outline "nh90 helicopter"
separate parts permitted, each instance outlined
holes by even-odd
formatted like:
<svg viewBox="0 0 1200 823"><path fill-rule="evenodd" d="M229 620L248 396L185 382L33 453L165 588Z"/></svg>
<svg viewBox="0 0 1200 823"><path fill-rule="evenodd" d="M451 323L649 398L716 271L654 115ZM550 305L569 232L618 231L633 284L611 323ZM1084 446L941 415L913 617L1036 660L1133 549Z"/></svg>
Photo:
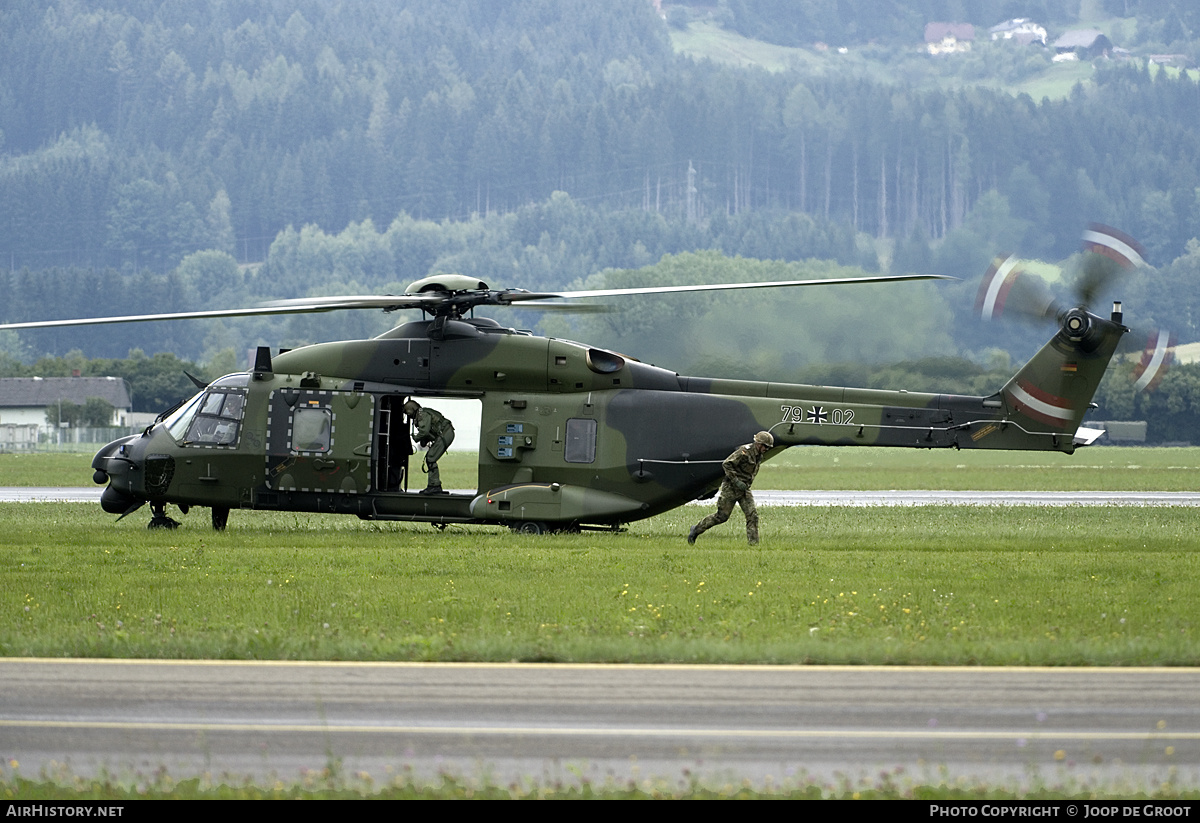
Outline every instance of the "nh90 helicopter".
<svg viewBox="0 0 1200 823"><path fill-rule="evenodd" d="M1 329L184 318L315 312L354 308L423 309L426 319L401 325L373 339L322 343L277 353L260 347L252 370L216 379L140 434L119 439L99 450L92 463L105 511L123 517L149 503L152 527L177 525L165 508L209 507L213 528L224 529L231 509L344 513L371 520L506 525L521 533L611 527L656 515L712 493L723 477L721 463L731 449L761 429L773 433L776 453L789 446L807 444L933 448L1072 451L1101 433L1081 428L1082 419L1124 332L1119 303L1108 318L1091 313L1085 306L1038 308L1059 324L1051 340L999 390L989 396L964 396L684 376L608 350L516 330L467 314L477 306L562 306L549 301L712 289L772 288L936 278L924 275L544 293L492 289L479 280L456 275L436 275L411 284L402 296L317 298L278 302L261 308L16 324ZM436 407L439 398L474 398L483 404L476 491L427 495L406 489L413 448L402 409L409 399ZM990 279L990 311L1012 288L1006 277Z"/></svg>

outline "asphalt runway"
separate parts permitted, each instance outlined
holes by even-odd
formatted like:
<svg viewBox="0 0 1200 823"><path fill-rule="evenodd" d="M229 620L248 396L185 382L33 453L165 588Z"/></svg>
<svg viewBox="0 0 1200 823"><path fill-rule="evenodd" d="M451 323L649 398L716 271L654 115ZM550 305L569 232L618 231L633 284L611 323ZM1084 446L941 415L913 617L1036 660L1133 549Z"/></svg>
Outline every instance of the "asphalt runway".
<svg viewBox="0 0 1200 823"><path fill-rule="evenodd" d="M828 490L783 491L754 489L757 504L769 506L907 506L930 505L1005 505L1084 506L1114 505L1129 506L1200 506L1200 492L1121 492L971 491L932 490L928 491L887 490L881 491L850 491ZM70 488L44 487L0 487L0 502L99 502L103 486ZM699 501L699 505L711 506L714 500ZM474 493L467 490L455 490L456 495Z"/></svg>
<svg viewBox="0 0 1200 823"><path fill-rule="evenodd" d="M551 665L72 660L0 659L0 756L18 761L25 776L66 763L75 774L108 773L137 778L165 768L173 778L207 774L216 779L294 780L335 763L349 776L365 771L377 783L407 773L424 779L445 771L469 780L558 782L647 780L770 785L804 782L874 784L887 772L895 782L976 778L1010 784L1115 781L1153 787L1165 779L1195 786L1200 767L1200 669L1144 669Z"/></svg>

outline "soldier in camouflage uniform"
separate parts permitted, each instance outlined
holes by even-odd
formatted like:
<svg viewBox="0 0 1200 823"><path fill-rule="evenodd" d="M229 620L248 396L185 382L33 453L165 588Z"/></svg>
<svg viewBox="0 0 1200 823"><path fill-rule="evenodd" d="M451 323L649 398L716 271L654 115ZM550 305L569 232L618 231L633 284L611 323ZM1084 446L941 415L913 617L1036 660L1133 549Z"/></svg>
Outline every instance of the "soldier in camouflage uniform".
<svg viewBox="0 0 1200 823"><path fill-rule="evenodd" d="M404 404L403 411L416 425L416 439L419 445L427 448L424 461L428 479L427 488L419 493L430 495L443 493L437 461L445 454L454 439L454 429L452 423L438 411L420 406L415 401L409 400Z"/></svg>
<svg viewBox="0 0 1200 823"><path fill-rule="evenodd" d="M748 542L755 546L759 541L757 510L750 487L759 469L763 454L775 445L773 437L769 432L761 431L755 435L752 443L741 446L722 463L725 477L720 486L716 512L705 517L690 530L687 540L689 544L694 544L697 537L710 528L725 522L729 517L735 504L739 504L745 517Z"/></svg>

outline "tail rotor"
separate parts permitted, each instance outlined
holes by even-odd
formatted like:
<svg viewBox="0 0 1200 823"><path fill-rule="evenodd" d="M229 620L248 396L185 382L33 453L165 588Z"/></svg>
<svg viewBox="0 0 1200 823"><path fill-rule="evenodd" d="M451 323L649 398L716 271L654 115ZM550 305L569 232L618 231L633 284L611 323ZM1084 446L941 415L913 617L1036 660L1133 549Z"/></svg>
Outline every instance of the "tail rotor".
<svg viewBox="0 0 1200 823"><path fill-rule="evenodd" d="M976 300L976 313L981 319L992 320L1012 316L1035 320L1052 320L1063 324L1070 312L1094 306L1117 279L1147 265L1142 248L1135 239L1109 226L1093 222L1082 233L1082 260L1071 286L1071 304L1067 305L1056 298L1044 280L1028 271L1024 261L1014 254L1005 253L997 257L984 275ZM1152 391L1160 384L1173 356L1174 337L1166 330L1158 329L1148 332L1146 345L1134 373L1136 391ZM1119 317L1119 303L1114 308L1114 319Z"/></svg>

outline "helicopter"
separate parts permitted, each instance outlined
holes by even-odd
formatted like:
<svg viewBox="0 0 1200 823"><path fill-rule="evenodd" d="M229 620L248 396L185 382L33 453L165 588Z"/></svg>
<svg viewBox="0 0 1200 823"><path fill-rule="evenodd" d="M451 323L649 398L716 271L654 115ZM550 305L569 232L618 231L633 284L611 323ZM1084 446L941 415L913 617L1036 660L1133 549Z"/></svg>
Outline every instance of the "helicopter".
<svg viewBox="0 0 1200 823"><path fill-rule="evenodd" d="M1102 434L1080 424L1124 333L1120 303L1104 318L1082 304L1052 311L1057 328L1049 341L993 395L968 396L685 376L609 350L502 326L493 319L473 316L478 307L514 306L553 310L579 299L690 291L808 287L953 278L937 275L892 275L772 282L546 292L491 288L484 280L445 273L411 283L402 295L325 297L278 301L253 308L6 324L1 329L362 309L421 309L421 317L370 339L320 343L274 353L259 346L251 369L197 384L199 391L139 433L101 447L91 463L104 511L124 518L148 503L151 528L179 526L165 508L208 507L213 528L224 530L232 509L340 513L368 520L507 526L520 534L619 528L715 493L728 451L760 429L771 432L775 444L767 459L791 446L810 445L1061 451L1068 454ZM414 450L404 404L474 398L482 405L477 490L424 495L407 489Z"/></svg>

